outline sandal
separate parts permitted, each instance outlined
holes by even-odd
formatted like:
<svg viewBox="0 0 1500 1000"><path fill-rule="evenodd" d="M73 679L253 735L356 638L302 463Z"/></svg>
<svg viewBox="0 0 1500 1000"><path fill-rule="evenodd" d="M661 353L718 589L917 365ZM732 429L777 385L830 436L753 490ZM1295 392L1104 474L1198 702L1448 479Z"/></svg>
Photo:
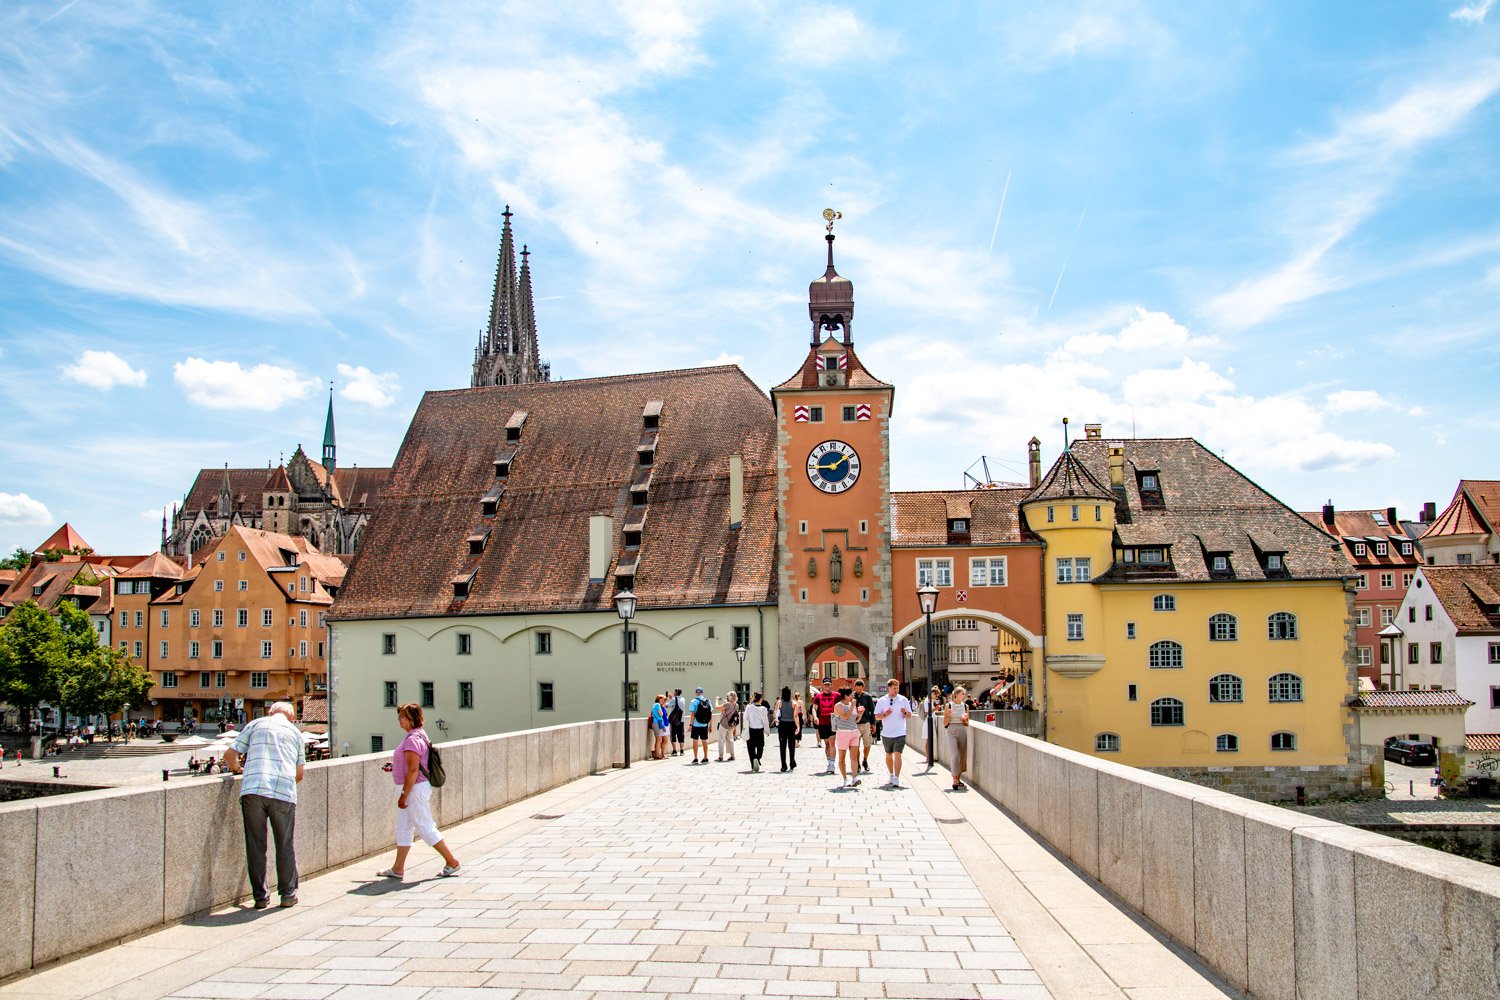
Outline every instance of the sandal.
<svg viewBox="0 0 1500 1000"><path fill-rule="evenodd" d="M404 872L398 872L391 868L387 869L377 873L376 877L400 880L404 879Z"/></svg>

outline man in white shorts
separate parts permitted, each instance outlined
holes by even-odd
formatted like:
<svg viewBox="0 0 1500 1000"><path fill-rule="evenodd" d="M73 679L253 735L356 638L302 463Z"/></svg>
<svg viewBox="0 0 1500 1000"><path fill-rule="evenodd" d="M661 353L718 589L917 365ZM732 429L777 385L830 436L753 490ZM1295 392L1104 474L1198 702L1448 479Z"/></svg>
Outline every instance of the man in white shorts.
<svg viewBox="0 0 1500 1000"><path fill-rule="evenodd" d="M875 703L875 717L882 722L882 740L888 769L890 773L889 787L900 787L899 777L907 730L907 720L912 714L911 702L899 693L900 686L899 681L893 678L887 683L887 693Z"/></svg>

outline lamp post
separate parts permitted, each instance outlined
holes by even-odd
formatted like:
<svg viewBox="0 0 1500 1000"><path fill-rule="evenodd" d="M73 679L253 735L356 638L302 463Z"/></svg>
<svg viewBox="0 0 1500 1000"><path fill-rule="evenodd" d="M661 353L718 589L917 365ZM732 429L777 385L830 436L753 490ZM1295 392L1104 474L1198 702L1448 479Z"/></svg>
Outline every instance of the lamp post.
<svg viewBox="0 0 1500 1000"><path fill-rule="evenodd" d="M912 674L916 652L915 646L909 644L904 647L906 666L906 671L905 680L908 686L908 690L915 694L915 690L912 684Z"/></svg>
<svg viewBox="0 0 1500 1000"><path fill-rule="evenodd" d="M617 594L614 598L618 614L623 624L623 639L622 644L624 663L623 707L624 719L623 740L624 756L624 766L627 770L631 764L630 737L629 660L630 632L630 623L635 615L637 600L633 592L628 589Z"/></svg>
<svg viewBox="0 0 1500 1000"><path fill-rule="evenodd" d="M735 648L734 652L739 665L739 682L737 690L740 698L748 705L748 698L744 682L744 665L748 650L745 646L741 645ZM743 705L741 709L743 712Z"/></svg>
<svg viewBox="0 0 1500 1000"><path fill-rule="evenodd" d="M934 677L932 629L932 615L935 611L939 592L937 588L929 584L918 588L917 593L919 604L925 618L927 674L926 685L929 690L923 693L927 700L927 769L931 772L934 762L934 744L935 734L934 707L930 695L930 691Z"/></svg>

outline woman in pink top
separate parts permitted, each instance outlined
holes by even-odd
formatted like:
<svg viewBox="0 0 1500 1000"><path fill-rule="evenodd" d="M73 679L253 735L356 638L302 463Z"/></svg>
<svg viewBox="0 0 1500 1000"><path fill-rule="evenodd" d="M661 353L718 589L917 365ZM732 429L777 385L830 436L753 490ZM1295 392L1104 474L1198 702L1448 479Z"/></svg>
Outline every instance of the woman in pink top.
<svg viewBox="0 0 1500 1000"><path fill-rule="evenodd" d="M419 836L442 856L445 864L439 877L449 877L459 873L460 863L447 846L433 819L431 809L431 786L423 772L426 768L430 742L423 728L424 716L421 708L416 703L407 703L397 708L398 722L407 735L394 752L392 762L384 765L384 770L392 773L395 784L400 787L396 820L396 855L391 867L379 873L378 877L400 879L404 877L404 867L415 835Z"/></svg>

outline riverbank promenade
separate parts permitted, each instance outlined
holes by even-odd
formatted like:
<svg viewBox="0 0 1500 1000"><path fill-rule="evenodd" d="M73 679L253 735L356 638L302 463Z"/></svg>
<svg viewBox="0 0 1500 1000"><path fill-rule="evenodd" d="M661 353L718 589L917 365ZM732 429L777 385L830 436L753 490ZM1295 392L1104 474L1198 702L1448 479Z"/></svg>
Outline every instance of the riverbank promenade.
<svg viewBox="0 0 1500 1000"><path fill-rule="evenodd" d="M979 792L950 793L946 769L925 773L921 755L908 752L903 789L887 790L883 765L852 791L820 773L820 752L804 744L797 771L750 773L742 743L737 760L694 766L684 756L597 772L445 829L464 866L458 878L439 879L437 855L418 843L404 883L376 878L390 854L361 859L303 880L297 907L256 911L245 901L7 981L0 996L16 1000L89 998L363 998L367 1000L431 1000L590 997L830 997L1193 1000L1240 995L1039 841ZM77 893L113 894L128 908L126 886L78 885Z"/></svg>

